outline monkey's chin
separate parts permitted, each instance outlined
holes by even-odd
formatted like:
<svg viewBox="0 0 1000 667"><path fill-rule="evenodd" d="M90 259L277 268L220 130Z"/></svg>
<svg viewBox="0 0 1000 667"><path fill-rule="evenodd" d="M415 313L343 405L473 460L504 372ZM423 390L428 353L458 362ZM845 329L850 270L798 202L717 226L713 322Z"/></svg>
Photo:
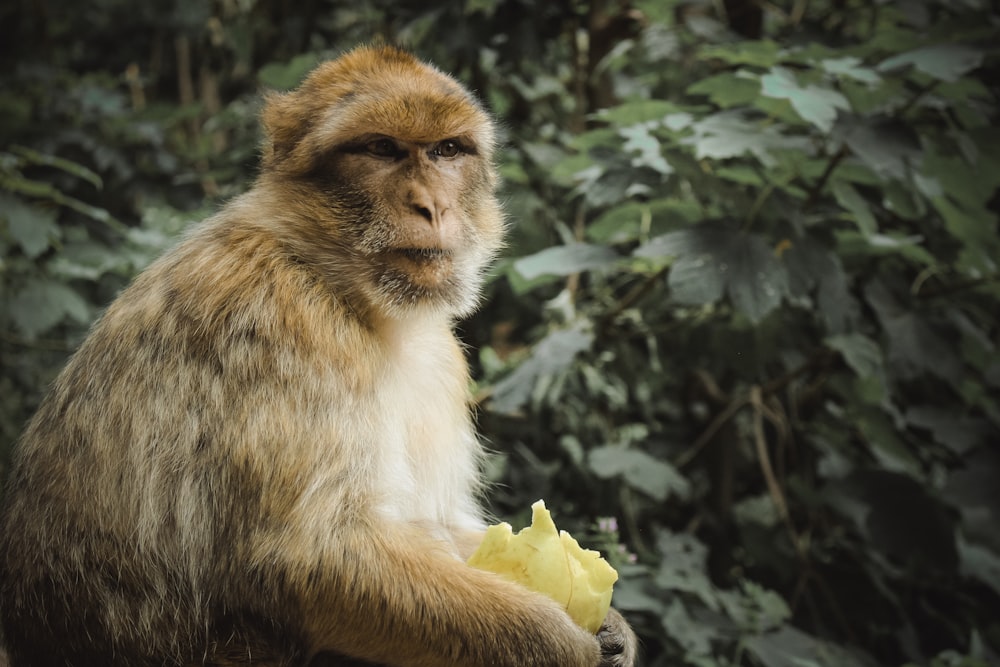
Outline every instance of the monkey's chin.
<svg viewBox="0 0 1000 667"><path fill-rule="evenodd" d="M422 248L406 248L390 250L383 254L390 272L407 281L416 288L432 291L447 289L454 276L454 257L451 251L442 249Z"/></svg>
<svg viewBox="0 0 1000 667"><path fill-rule="evenodd" d="M416 307L453 316L464 315L474 309L477 292L475 276L465 276L459 268L461 264L452 252L446 250L407 249L382 252L382 269L376 281L378 301L391 313L404 314Z"/></svg>

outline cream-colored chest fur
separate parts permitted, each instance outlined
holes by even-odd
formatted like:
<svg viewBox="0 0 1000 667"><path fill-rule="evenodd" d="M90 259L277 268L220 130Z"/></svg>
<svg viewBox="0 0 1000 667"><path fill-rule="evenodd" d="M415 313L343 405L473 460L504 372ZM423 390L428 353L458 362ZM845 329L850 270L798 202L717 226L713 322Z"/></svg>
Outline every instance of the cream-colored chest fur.
<svg viewBox="0 0 1000 667"><path fill-rule="evenodd" d="M410 323L405 328L390 329L385 341L387 353L379 390L382 439L377 450L379 508L387 517L423 525L434 532L478 529L482 524L474 498L478 469L479 446L472 427L467 404L467 374L462 354L449 330L439 323Z"/></svg>

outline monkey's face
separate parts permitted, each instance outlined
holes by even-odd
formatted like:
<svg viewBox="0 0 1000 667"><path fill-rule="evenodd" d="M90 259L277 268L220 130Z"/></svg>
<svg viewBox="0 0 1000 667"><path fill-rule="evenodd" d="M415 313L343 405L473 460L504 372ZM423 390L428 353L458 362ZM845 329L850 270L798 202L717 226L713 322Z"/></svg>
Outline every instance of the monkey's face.
<svg viewBox="0 0 1000 667"><path fill-rule="evenodd" d="M341 270L341 284L346 277L376 305L389 312L421 306L463 315L475 306L484 267L500 247L503 229L502 216L494 194L496 178L492 163L493 123L471 95L450 77L396 49L360 49L317 69L297 91L270 99L263 116L270 140L264 162L265 174L310 184L296 192L307 193L316 246L328 248L331 256L319 259Z"/></svg>
<svg viewBox="0 0 1000 667"><path fill-rule="evenodd" d="M500 221L492 190L492 180L472 140L464 135L429 141L415 141L407 137L366 133L338 146L327 159L319 177L327 179L325 190L334 206L351 208L350 214L341 217L344 228L334 231L350 238L345 245L361 256L366 278L379 302L388 306L403 307L416 304L468 309L478 290L481 270L497 246Z"/></svg>

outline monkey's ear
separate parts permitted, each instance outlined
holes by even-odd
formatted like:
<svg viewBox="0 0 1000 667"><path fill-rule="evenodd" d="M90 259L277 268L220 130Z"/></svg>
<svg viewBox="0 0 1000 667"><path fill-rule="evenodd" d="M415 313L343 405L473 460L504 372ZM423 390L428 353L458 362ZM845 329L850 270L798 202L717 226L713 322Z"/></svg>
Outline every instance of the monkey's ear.
<svg viewBox="0 0 1000 667"><path fill-rule="evenodd" d="M264 167L269 168L276 166L288 158L302 139L311 128L313 115L295 92L283 93L270 92L265 95L261 118L264 134L262 162Z"/></svg>

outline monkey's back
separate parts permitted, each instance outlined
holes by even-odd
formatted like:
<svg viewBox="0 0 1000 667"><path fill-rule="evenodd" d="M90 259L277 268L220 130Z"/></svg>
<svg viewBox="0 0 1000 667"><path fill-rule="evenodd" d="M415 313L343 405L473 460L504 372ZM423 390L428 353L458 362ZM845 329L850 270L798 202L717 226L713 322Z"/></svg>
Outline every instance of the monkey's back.
<svg viewBox="0 0 1000 667"><path fill-rule="evenodd" d="M289 449L330 396L309 383L304 367L337 363L337 351L323 350L324 363L311 358L314 342L302 338L301 319L322 320L335 305L275 240L257 229L244 233L231 213L222 213L149 268L110 306L55 382L17 445L0 520L0 611L13 664L155 665L217 660L221 664L252 651L254 664L295 657L294 623L292 608L275 615L263 611L281 609L280 584L254 571L251 535L266 533L295 503L293 478L304 476L303 467L322 465L307 450L296 463L274 454ZM291 384L302 387L293 400L283 388ZM267 433L269 442L250 438L246 433Z"/></svg>

